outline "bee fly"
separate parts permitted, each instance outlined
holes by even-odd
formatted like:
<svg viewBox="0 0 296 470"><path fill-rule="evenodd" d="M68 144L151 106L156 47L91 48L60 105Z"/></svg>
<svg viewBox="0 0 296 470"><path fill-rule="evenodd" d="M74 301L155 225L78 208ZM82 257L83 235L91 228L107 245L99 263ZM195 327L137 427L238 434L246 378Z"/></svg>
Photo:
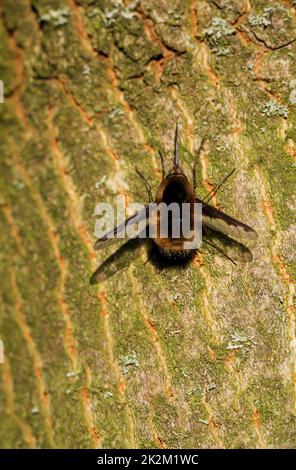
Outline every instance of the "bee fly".
<svg viewBox="0 0 296 470"><path fill-rule="evenodd" d="M121 240L126 232L126 228L130 225L142 228L135 232L134 237L141 236L140 231L144 227L146 235L149 224L154 224L156 228L152 237L153 241L163 255L172 259L183 258L192 255L192 249L188 249L184 248L185 237L181 235L178 237L173 237L171 231L172 224L174 221L170 213L167 220L168 230L167 236L161 237L159 228L161 220L160 212L154 210L162 203L169 205L175 202L179 207L188 202L190 209L190 230L194 225L194 212L193 208L195 203L201 204L202 212L201 217L203 230L205 234L214 232L215 233L219 232L224 238L233 237L239 240L255 240L258 234L249 226L226 214L209 204L210 200L220 187L227 180L234 170L202 200L196 197L196 162L193 169L193 179L192 184L188 179L181 168L178 155L178 122L177 122L174 141L174 149L173 166L167 174L165 171L163 158L160 152L162 167L162 180L157 190L155 197L153 201L151 189L148 182L144 176L137 170L137 172L144 182L148 192L150 202L138 212L113 229L109 231L95 242L94 249L98 250L105 246L109 245ZM212 243L207 242L219 251L220 251L231 261L235 264L233 260L217 246ZM242 247L250 253L246 247L230 238L230 243L235 243L238 247ZM148 218L152 211L156 212L156 216ZM182 209L179 216L182 220Z"/></svg>

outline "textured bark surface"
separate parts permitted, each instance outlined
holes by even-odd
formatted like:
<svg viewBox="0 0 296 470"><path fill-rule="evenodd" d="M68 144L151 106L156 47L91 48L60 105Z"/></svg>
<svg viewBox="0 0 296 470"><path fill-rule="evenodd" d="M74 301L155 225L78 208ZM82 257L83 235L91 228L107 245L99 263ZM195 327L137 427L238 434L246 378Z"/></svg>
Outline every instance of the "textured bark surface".
<svg viewBox="0 0 296 470"><path fill-rule="evenodd" d="M1 122L1 212L1 284L1 308L0 339L4 342L5 363L0 365L0 447L265 447L296 447L296 342L293 304L295 264L295 248L296 59L296 12L292 1L204 0L199 1L155 0L127 2L100 0L1 0L0 76L5 86L5 104L0 104ZM144 264L146 253L134 258L128 267L99 286L89 286L90 273L115 250L93 254L94 206L101 201L115 202L116 194L125 194L129 200L146 200L145 190L134 170L135 165L150 178L155 191L160 178L158 148L171 155L176 115L180 116L183 163L189 167L195 153L202 136L207 138L198 167L198 193L201 198L235 166L235 173L212 202L257 229L260 240L250 245L255 261L235 266L207 248L186 268L161 269L152 263Z"/></svg>

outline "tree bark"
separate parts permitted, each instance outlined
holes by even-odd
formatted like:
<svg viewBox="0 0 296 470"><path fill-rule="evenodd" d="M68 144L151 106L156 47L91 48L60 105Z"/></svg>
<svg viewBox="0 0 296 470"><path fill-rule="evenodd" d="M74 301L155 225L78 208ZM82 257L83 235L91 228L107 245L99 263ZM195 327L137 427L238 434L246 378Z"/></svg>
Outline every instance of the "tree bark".
<svg viewBox="0 0 296 470"><path fill-rule="evenodd" d="M296 447L296 365L295 312L293 308L295 261L295 235L296 75L295 8L290 1L230 0L208 1L154 0L141 1L57 0L1 0L1 54L0 79L4 82L5 100L0 106L1 118L1 304L0 337L4 346L4 364L0 364L1 380L0 410L1 414L0 447L207 448ZM164 151L167 166L172 156L174 126L179 115L182 163L189 172L202 137L206 140L198 162L198 196L202 197L235 167L237 171L212 200L213 204L255 228L260 238L249 246L254 256L253 262L234 265L205 245L189 266L161 267L152 261L144 265L146 253L129 252L128 265L97 286L89 286L90 275L116 248L93 254L94 206L101 201L115 203L118 193L133 201L148 202L145 190L135 171L135 165L148 177L155 192L161 177L158 150Z"/></svg>

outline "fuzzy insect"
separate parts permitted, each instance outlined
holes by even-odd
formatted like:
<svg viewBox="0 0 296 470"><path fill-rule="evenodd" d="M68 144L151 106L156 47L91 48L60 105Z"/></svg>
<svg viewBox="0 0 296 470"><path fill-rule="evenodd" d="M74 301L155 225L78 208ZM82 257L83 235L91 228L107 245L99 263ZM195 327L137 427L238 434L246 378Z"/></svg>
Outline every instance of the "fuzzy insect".
<svg viewBox="0 0 296 470"><path fill-rule="evenodd" d="M142 178L147 188L150 201L143 209L127 219L121 224L109 231L95 242L94 249L98 250L121 240L126 232L126 229L129 225L140 228L135 232L134 237L140 236L140 231L148 229L148 225L152 223L156 225L156 229L152 238L154 243L158 248L162 255L171 258L184 258L192 254L192 250L184 248L185 236L175 237L171 236L171 226L175 221L171 219L166 220L169 226L168 235L164 237L161 236L159 228L161 220L160 214L156 209L161 204L169 205L175 203L181 207L183 203L188 203L190 207L190 228L194 227L194 204L198 203L202 205L202 226L205 234L212 233L217 233L224 234L224 238L233 237L240 241L257 239L257 233L253 228L228 215L209 204L209 201L221 186L232 174L234 170L217 186L210 192L204 200L199 199L196 195L196 162L193 169L193 181L190 182L181 167L178 154L178 122L175 131L173 165L169 172L165 173L164 162L161 153L162 173L162 180L157 190L154 201L152 199L152 193L148 182L144 176L137 170L138 173ZM250 261L252 256L248 249L242 244L230 239L230 244L233 242L240 251L245 254L249 252L251 256L245 256L244 261ZM234 262L229 256L213 243L207 242L212 246L222 252L230 261ZM153 211L157 214L154 218L148 217ZM180 211L181 217L182 220L182 211Z"/></svg>

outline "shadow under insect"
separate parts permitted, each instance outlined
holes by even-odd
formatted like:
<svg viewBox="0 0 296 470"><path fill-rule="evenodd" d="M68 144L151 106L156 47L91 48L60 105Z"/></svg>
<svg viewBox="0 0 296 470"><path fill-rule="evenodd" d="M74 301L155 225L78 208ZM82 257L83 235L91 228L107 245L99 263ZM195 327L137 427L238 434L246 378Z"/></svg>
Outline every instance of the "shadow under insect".
<svg viewBox="0 0 296 470"><path fill-rule="evenodd" d="M160 249L152 240L143 238L130 239L104 261L91 276L90 281L91 285L103 282L132 264L140 257L143 250L146 250L147 259L144 264L149 262L153 265L160 271L177 267L185 269L193 260L198 252L212 252L231 261L234 265L238 262L250 262L253 258L251 251L243 244L231 238L212 229L207 228L203 233L203 241L200 249L183 252L175 256L168 256L163 254Z"/></svg>
<svg viewBox="0 0 296 470"><path fill-rule="evenodd" d="M140 238L134 238L136 239L131 239L126 242L117 250L102 263L92 275L90 279L90 284L95 284L100 283L111 277L118 272L127 267L139 257L141 252L141 248L146 244L147 244L147 240Z"/></svg>

